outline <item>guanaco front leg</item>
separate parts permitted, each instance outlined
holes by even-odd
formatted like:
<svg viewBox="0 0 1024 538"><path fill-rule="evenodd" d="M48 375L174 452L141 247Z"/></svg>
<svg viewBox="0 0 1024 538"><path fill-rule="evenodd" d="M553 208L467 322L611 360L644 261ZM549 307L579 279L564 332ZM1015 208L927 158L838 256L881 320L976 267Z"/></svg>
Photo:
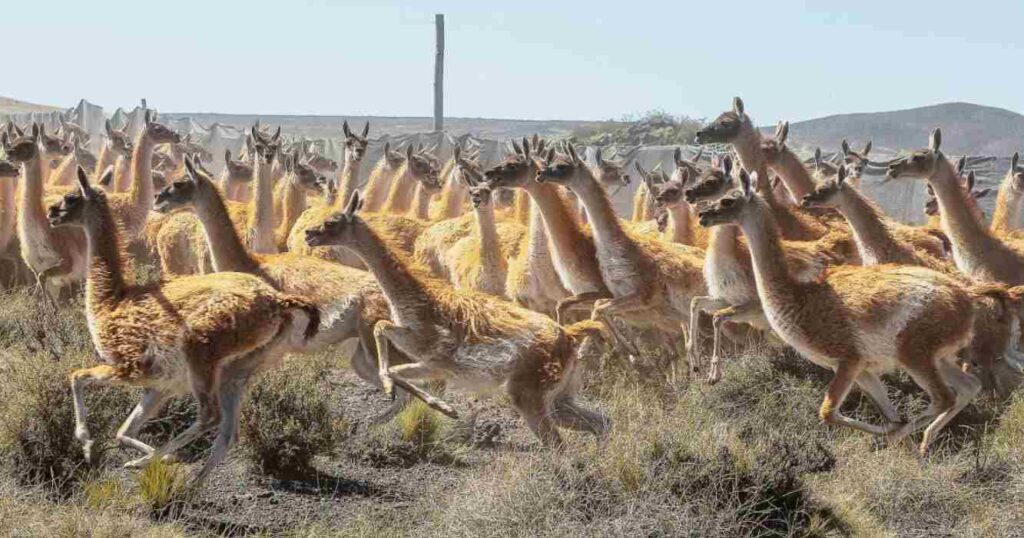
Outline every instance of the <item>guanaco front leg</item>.
<svg viewBox="0 0 1024 538"><path fill-rule="evenodd" d="M726 322L747 324L755 327L768 325L759 301L753 301L744 304L725 308L714 313L712 321L713 329L713 348L708 380L709 383L715 383L721 379L722 373L721 363L722 357L722 338L724 334L723 327Z"/></svg>
<svg viewBox="0 0 1024 538"><path fill-rule="evenodd" d="M709 296L698 296L691 299L690 312L689 335L686 344L686 350L691 372L695 372L699 370L698 366L701 361L699 350L700 315L705 312L712 312L723 309L729 306L729 302Z"/></svg>
<svg viewBox="0 0 1024 538"><path fill-rule="evenodd" d="M376 323L373 330L375 343L377 348L378 368L378 372L384 393L389 397L394 398L393 387L394 383L389 371L389 340L387 334L388 330L397 326L389 320L381 320Z"/></svg>
<svg viewBox="0 0 1024 538"><path fill-rule="evenodd" d="M412 379L421 380L444 380L445 376L436 370L421 363L407 363L388 368L388 374L395 384L422 400L425 404L453 419L458 419L459 415L452 406L403 378L403 373Z"/></svg>

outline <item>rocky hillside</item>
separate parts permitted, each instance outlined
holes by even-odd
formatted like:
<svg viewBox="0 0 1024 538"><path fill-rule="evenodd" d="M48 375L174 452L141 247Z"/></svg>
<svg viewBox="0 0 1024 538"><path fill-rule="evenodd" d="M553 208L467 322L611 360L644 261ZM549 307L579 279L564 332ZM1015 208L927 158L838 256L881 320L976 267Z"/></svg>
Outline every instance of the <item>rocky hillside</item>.
<svg viewBox="0 0 1024 538"><path fill-rule="evenodd" d="M921 147L927 143L928 134L937 126L943 129L943 149L950 154L968 153L974 155L1007 156L1024 148L1024 115L998 108L957 102L896 111L835 115L791 124L789 138L802 145L819 146L826 150L837 150L843 137L858 147L868 139L872 140L875 148L894 150ZM763 128L768 134L775 130L772 126Z"/></svg>
<svg viewBox="0 0 1024 538"><path fill-rule="evenodd" d="M50 106L34 104L0 96L0 114L17 114L35 112L50 112L56 110L60 108Z"/></svg>

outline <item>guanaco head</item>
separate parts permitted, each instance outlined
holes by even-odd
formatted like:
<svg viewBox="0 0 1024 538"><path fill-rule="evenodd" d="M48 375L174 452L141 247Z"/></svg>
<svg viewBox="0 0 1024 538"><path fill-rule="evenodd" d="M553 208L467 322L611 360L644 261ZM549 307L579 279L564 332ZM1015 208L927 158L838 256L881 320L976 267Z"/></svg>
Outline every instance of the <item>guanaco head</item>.
<svg viewBox="0 0 1024 538"><path fill-rule="evenodd" d="M739 175L739 181L741 188L730 192L720 198L701 211L699 220L702 227L730 224L738 224L742 218L744 210L756 195L752 186L752 180L756 180L756 172L752 179L745 170L741 169Z"/></svg>
<svg viewBox="0 0 1024 538"><path fill-rule="evenodd" d="M40 156L41 152L39 147L40 133L40 128L38 124L33 124L32 129L30 134L26 136L23 132L19 130L22 134L12 139L7 132L0 134L0 143L2 143L6 155L8 159L15 163L24 163L32 161Z"/></svg>
<svg viewBox="0 0 1024 538"><path fill-rule="evenodd" d="M1014 195L1019 196L1024 195L1024 171L1018 166L1019 158L1019 153L1015 152L1011 158L1010 168L1007 173L1008 185Z"/></svg>
<svg viewBox="0 0 1024 538"><path fill-rule="evenodd" d="M280 135L281 135L280 125L272 136L261 131L254 125L251 130L251 135L253 139L255 153L262 162L268 165L273 163L278 154L281 147Z"/></svg>
<svg viewBox="0 0 1024 538"><path fill-rule="evenodd" d="M656 195L661 187L670 181L668 177L661 168L660 161L652 170L647 171L639 161L634 161L634 167L648 191L652 195Z"/></svg>
<svg viewBox="0 0 1024 538"><path fill-rule="evenodd" d="M382 158L389 169L398 169L405 161L405 156L401 151L393 150L392 151L390 141L384 143L385 144Z"/></svg>
<svg viewBox="0 0 1024 538"><path fill-rule="evenodd" d="M428 154L421 152L414 152L413 148L410 144L406 149L406 159L411 175L425 188L430 189L431 192L438 192L441 188L441 184L439 179L440 169L440 162Z"/></svg>
<svg viewBox="0 0 1024 538"><path fill-rule="evenodd" d="M72 137L72 143L73 149L77 163L78 164L90 170L95 169L97 162L96 156L94 155L84 147L82 145L77 137Z"/></svg>
<svg viewBox="0 0 1024 538"><path fill-rule="evenodd" d="M812 161L814 166L815 172L818 174L819 178L826 179L834 177L838 171L838 166L830 162L823 160L820 147L816 147Z"/></svg>
<svg viewBox="0 0 1024 538"><path fill-rule="evenodd" d="M337 162L320 154L312 154L306 158L307 164L320 173L326 173L335 172L338 170L339 166Z"/></svg>
<svg viewBox="0 0 1024 538"><path fill-rule="evenodd" d="M9 179L18 178L20 174L20 167L11 161L5 160L0 160L0 178Z"/></svg>
<svg viewBox="0 0 1024 538"><path fill-rule="evenodd" d="M692 205L701 202L717 199L734 187L734 183L732 175L733 165L731 157L725 156L713 163L713 167L703 172L692 187L686 189L684 194L686 201Z"/></svg>
<svg viewBox="0 0 1024 538"><path fill-rule="evenodd" d="M743 101L738 97L734 97L732 110L727 111L719 115L715 120L698 131L696 135L696 144L720 143L730 143L738 137L745 123L750 123L750 118L745 114Z"/></svg>
<svg viewBox="0 0 1024 538"><path fill-rule="evenodd" d="M358 243L362 234L371 233L367 225L358 214L364 200L358 190L352 195L345 209L327 219L323 224L306 230L306 243L310 246L342 245L351 247Z"/></svg>
<svg viewBox="0 0 1024 538"><path fill-rule="evenodd" d="M247 183L252 181L253 173L253 167L250 163L243 160L233 160L231 152L228 148L225 152L225 169L228 174L228 179L233 182L240 182Z"/></svg>
<svg viewBox="0 0 1024 538"><path fill-rule="evenodd" d="M607 159L603 158L602 149L598 148L595 154L595 162L596 166L593 171L596 178L607 187L616 186L629 185L631 181L630 176L624 171L625 167L624 161Z"/></svg>
<svg viewBox="0 0 1024 538"><path fill-rule="evenodd" d="M181 162L185 155L198 155L204 161L210 161L213 159L212 154L201 145L193 140L191 133L183 137L180 142L170 144L171 154L177 162Z"/></svg>
<svg viewBox="0 0 1024 538"><path fill-rule="evenodd" d="M845 165L839 167L835 178L827 180L820 185L813 191L804 196L801 205L806 208L836 208L839 204L839 197L842 191L851 187L847 185L846 181L848 173Z"/></svg>
<svg viewBox="0 0 1024 538"><path fill-rule="evenodd" d="M190 156L186 155L184 159L186 174L180 179L162 188L156 195L154 206L155 211L166 214L181 209L194 207L200 197L204 195L209 196L216 194L216 189L212 180L212 175L199 163L193 160Z"/></svg>
<svg viewBox="0 0 1024 538"><path fill-rule="evenodd" d="M700 164L700 160L703 154L704 148L700 147L695 156L691 159L684 159L682 155L682 148L676 147L673 156L673 160L677 169L673 173L671 180L677 180L680 173L685 169L691 178L695 178L700 176L703 170Z"/></svg>
<svg viewBox="0 0 1024 538"><path fill-rule="evenodd" d="M100 189L94 189L91 185L87 174L84 168L77 166L78 189L68 193L58 202L49 207L47 217L51 227L68 226L84 227L100 215L102 211L108 211L106 194ZM104 172L102 181L108 175L113 176L113 167L108 167Z"/></svg>
<svg viewBox="0 0 1024 538"><path fill-rule="evenodd" d="M762 141L761 145L761 149L767 163L771 165L777 165L786 148L785 144L788 136L789 126L789 121L778 123L773 137Z"/></svg>
<svg viewBox="0 0 1024 538"><path fill-rule="evenodd" d="M844 161L848 168L849 175L852 177L860 177L869 162L868 156L872 147L872 143L869 139L864 148L861 152L855 152L849 145L845 139L841 141L841 146L844 156Z"/></svg>
<svg viewBox="0 0 1024 538"><path fill-rule="evenodd" d="M60 125L60 130L67 135L68 138L73 137L77 138L82 144L88 144L91 139L91 135L86 130L76 123L68 121L62 113L58 118Z"/></svg>
<svg viewBox="0 0 1024 538"><path fill-rule="evenodd" d="M156 145L163 144L176 144L181 142L181 136L176 132L165 125L157 121L157 114L147 109L144 115L144 127L141 136L145 139Z"/></svg>
<svg viewBox="0 0 1024 538"><path fill-rule="evenodd" d="M942 137L940 128L936 128L931 134L928 148L916 150L909 155L892 161L888 166L886 175L887 181L902 177L921 178L928 178L934 175L936 165L941 154L940 150Z"/></svg>
<svg viewBox="0 0 1024 538"><path fill-rule="evenodd" d="M318 194L323 194L323 186L320 182L321 178L326 178L321 174L310 164L299 161L297 154L293 154L290 160L292 163L291 178L292 184L298 187L307 193Z"/></svg>
<svg viewBox="0 0 1024 538"><path fill-rule="evenodd" d="M365 156L368 144L369 121L364 125L364 129L360 135L356 135L352 133L346 120L343 124L343 131L345 138L346 157L356 162L361 162Z"/></svg>
<svg viewBox="0 0 1024 538"><path fill-rule="evenodd" d="M664 184L658 192L655 198L656 205L663 208L672 207L684 202L685 198L684 196L686 184L690 181L690 172L686 169L682 169L678 176L678 180L674 179Z"/></svg>
<svg viewBox="0 0 1024 538"><path fill-rule="evenodd" d="M105 121L105 130L107 137L105 142L108 149L119 156L126 157L131 155L134 147L132 142L128 136L124 131L113 129L109 119Z"/></svg>
<svg viewBox="0 0 1024 538"><path fill-rule="evenodd" d="M488 169L484 173L484 180L494 188L500 188L504 189L525 187L532 179L539 164L533 159L532 148L529 142L524 137L522 145L514 141L512 145L514 151L497 164ZM549 152L554 153L554 149L550 148Z"/></svg>
<svg viewBox="0 0 1024 538"><path fill-rule="evenodd" d="M60 136L52 136L47 134L43 123L38 123L39 139L43 152L44 157L48 159L58 159L69 154L73 149L73 145L67 140Z"/></svg>
<svg viewBox="0 0 1024 538"><path fill-rule="evenodd" d="M557 155L553 148L548 151L543 164L537 174L536 181L542 183L548 182L569 187L581 181L594 180L592 175L581 158L580 158L572 144L566 144L567 155Z"/></svg>
<svg viewBox="0 0 1024 538"><path fill-rule="evenodd" d="M470 195L470 199L474 207L478 208L480 207L484 207L492 203L492 191L490 186L486 184L479 184L469 188Z"/></svg>

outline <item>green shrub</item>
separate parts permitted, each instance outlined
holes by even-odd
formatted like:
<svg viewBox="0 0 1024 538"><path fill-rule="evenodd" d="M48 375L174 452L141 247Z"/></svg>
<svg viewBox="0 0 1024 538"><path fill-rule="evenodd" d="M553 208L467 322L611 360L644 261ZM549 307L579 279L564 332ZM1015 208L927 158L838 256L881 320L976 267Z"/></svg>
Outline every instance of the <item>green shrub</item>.
<svg viewBox="0 0 1024 538"><path fill-rule="evenodd" d="M336 414L332 404L332 388L326 379L327 371L318 363L307 362L301 356L291 358L282 366L265 374L253 384L247 403L243 409L241 432L249 457L256 468L262 472L276 477L289 479L307 477L313 470L312 464L314 457L333 453L344 434L344 424Z"/></svg>

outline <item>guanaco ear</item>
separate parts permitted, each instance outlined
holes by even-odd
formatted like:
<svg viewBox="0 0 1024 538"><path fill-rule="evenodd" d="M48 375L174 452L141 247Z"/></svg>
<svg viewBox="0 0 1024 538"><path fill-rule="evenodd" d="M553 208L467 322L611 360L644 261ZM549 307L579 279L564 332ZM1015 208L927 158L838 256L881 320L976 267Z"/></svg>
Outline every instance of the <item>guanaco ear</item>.
<svg viewBox="0 0 1024 538"><path fill-rule="evenodd" d="M526 158L529 159L531 152L531 146L529 140L525 137L523 137L522 142L523 153Z"/></svg>
<svg viewBox="0 0 1024 538"><path fill-rule="evenodd" d="M226 164L230 163L231 159L231 153L230 149L226 149L224 157L225 161Z"/></svg>
<svg viewBox="0 0 1024 538"><path fill-rule="evenodd" d="M973 192L972 195L975 199L980 199L985 197L991 193L993 189L991 188L986 188L979 191Z"/></svg>
<svg viewBox="0 0 1024 538"><path fill-rule="evenodd" d="M386 141L384 145L383 153L386 158L390 152L390 141Z"/></svg>
<svg viewBox="0 0 1024 538"><path fill-rule="evenodd" d="M936 196L935 195L934 190L930 183L928 184L927 185L927 194L932 197Z"/></svg>
<svg viewBox="0 0 1024 538"><path fill-rule="evenodd" d="M770 183L770 187L773 192L777 190L781 180L780 176L776 175L772 179Z"/></svg>
<svg viewBox="0 0 1024 538"><path fill-rule="evenodd" d="M258 127L255 125L251 127L251 134L252 142L255 143L256 141L261 139L259 135Z"/></svg>
<svg viewBox="0 0 1024 538"><path fill-rule="evenodd" d="M847 177L847 169L845 165L841 165L837 172L837 184L841 186L844 185Z"/></svg>
<svg viewBox="0 0 1024 538"><path fill-rule="evenodd" d="M968 173L965 186L968 192L972 192L975 186L976 180L975 172L973 170Z"/></svg>
<svg viewBox="0 0 1024 538"><path fill-rule="evenodd" d="M682 167L683 163L682 155L682 151L681 147L676 147L673 154L673 159L677 167Z"/></svg>
<svg viewBox="0 0 1024 538"><path fill-rule="evenodd" d="M941 128L936 128L931 134L929 142L929 149L937 154L940 150L942 138Z"/></svg>
<svg viewBox="0 0 1024 538"><path fill-rule="evenodd" d="M40 140L43 133L43 129L41 127L39 123L32 123L32 136L37 142ZM19 134L20 137L24 135Z"/></svg>
<svg viewBox="0 0 1024 538"><path fill-rule="evenodd" d="M276 128L275 134L271 137L270 142L272 143L277 142L280 137L281 133L281 126L278 126L277 130Z"/></svg>
<svg viewBox="0 0 1024 538"><path fill-rule="evenodd" d="M576 151L575 147L571 144L567 144L568 153L574 164L580 164L580 159Z"/></svg>
<svg viewBox="0 0 1024 538"><path fill-rule="evenodd" d="M4 132L0 132L0 145L5 151L5 153L9 152L10 147L9 136L7 131L2 131Z"/></svg>
<svg viewBox="0 0 1024 538"><path fill-rule="evenodd" d="M1016 171L1018 165L1019 159L1019 152L1015 152L1011 158L1010 168L1010 172L1013 173Z"/></svg>
<svg viewBox="0 0 1024 538"><path fill-rule="evenodd" d="M740 97L736 96L733 100L733 112L739 116L742 116L744 113L744 103Z"/></svg>
<svg viewBox="0 0 1024 538"><path fill-rule="evenodd" d="M104 128L105 126L105 131L108 137L112 137L112 127L111 123L109 119L107 119L106 118Z"/></svg>
<svg viewBox="0 0 1024 538"><path fill-rule="evenodd" d="M346 138L350 138L353 136L350 130L349 124L348 124L346 119L343 123L343 132Z"/></svg>
<svg viewBox="0 0 1024 538"><path fill-rule="evenodd" d="M753 196L752 182L757 181L758 173L755 171L752 175L748 174L746 170L741 168L739 174L739 178L744 196L749 199Z"/></svg>
<svg viewBox="0 0 1024 538"><path fill-rule="evenodd" d="M693 163L699 163L704 151L704 146L699 146L698 149L697 153L695 155L692 160Z"/></svg>
<svg viewBox="0 0 1024 538"><path fill-rule="evenodd" d="M78 165L77 170L77 178L80 191L83 196L87 199L92 199L94 192L91 186L86 172L84 168Z"/></svg>
<svg viewBox="0 0 1024 538"><path fill-rule="evenodd" d="M361 138L365 138L368 136L369 128L370 128L369 121L367 121L364 126L364 128L361 134Z"/></svg>
<svg viewBox="0 0 1024 538"><path fill-rule="evenodd" d="M151 124L153 120L149 109L146 109L144 113L144 123L147 125Z"/></svg>
<svg viewBox="0 0 1024 538"><path fill-rule="evenodd" d="M550 165L552 163L555 156L556 152L555 148L551 148L550 147L545 158L545 163L546 165Z"/></svg>
<svg viewBox="0 0 1024 538"><path fill-rule="evenodd" d="M192 182L197 182L197 172L194 164L190 156L186 155L184 160L184 164L186 169L187 175Z"/></svg>
<svg viewBox="0 0 1024 538"><path fill-rule="evenodd" d="M848 143L846 139L843 139L841 143L841 147L844 155L849 155L851 151Z"/></svg>
<svg viewBox="0 0 1024 538"><path fill-rule="evenodd" d="M785 143L788 137L789 126L789 122L788 121L784 122L780 122L776 135L776 140L780 146L784 146Z"/></svg>
<svg viewBox="0 0 1024 538"><path fill-rule="evenodd" d="M732 158L727 155L721 161L721 169L723 173L726 177L730 177L732 172L733 166Z"/></svg>
<svg viewBox="0 0 1024 538"><path fill-rule="evenodd" d="M820 166L821 157L822 153L820 147L816 147L815 150L813 158L814 163L816 167Z"/></svg>
<svg viewBox="0 0 1024 538"><path fill-rule="evenodd" d="M353 193L345 209L344 214L350 220L355 214L362 206L362 198L360 192L357 190L353 192Z"/></svg>
<svg viewBox="0 0 1024 538"><path fill-rule="evenodd" d="M112 165L106 168L100 178L99 183L101 185L111 185L114 175L114 169Z"/></svg>
<svg viewBox="0 0 1024 538"><path fill-rule="evenodd" d="M517 141L513 140L512 142L512 146L515 153L518 154L522 155L524 153L523 149L519 144Z"/></svg>
<svg viewBox="0 0 1024 538"><path fill-rule="evenodd" d="M869 140L866 144L862 152L861 156L866 158L872 148L872 141Z"/></svg>
<svg viewBox="0 0 1024 538"><path fill-rule="evenodd" d="M599 166L603 164L603 160L602 149L600 147L596 149L595 156L595 161Z"/></svg>
<svg viewBox="0 0 1024 538"><path fill-rule="evenodd" d="M957 161L955 166L956 172L959 175L963 174L966 164L966 155L962 155Z"/></svg>
<svg viewBox="0 0 1024 538"><path fill-rule="evenodd" d="M406 156L407 160L411 163L413 157L414 151L412 144L409 144L406 148Z"/></svg>
<svg viewBox="0 0 1024 538"><path fill-rule="evenodd" d="M681 170L679 183L682 188L689 182L690 176L690 172L688 168L682 168Z"/></svg>

